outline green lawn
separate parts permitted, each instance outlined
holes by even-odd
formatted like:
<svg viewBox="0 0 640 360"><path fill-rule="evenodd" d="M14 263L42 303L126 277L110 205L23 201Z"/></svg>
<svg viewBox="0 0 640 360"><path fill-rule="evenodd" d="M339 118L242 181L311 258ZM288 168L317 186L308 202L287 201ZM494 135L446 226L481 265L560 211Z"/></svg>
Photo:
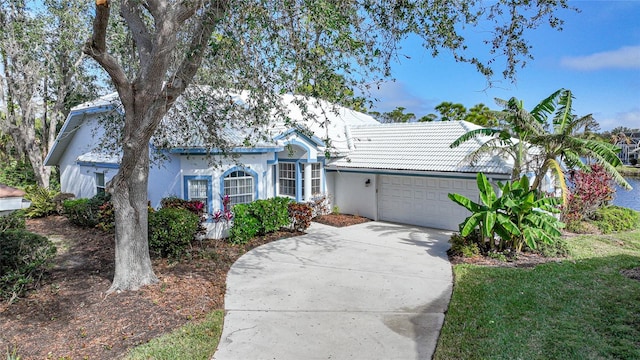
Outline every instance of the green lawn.
<svg viewBox="0 0 640 360"><path fill-rule="evenodd" d="M640 267L640 230L626 233L598 236L582 236L569 239L573 255L571 260L541 265L534 268L494 268L460 264L454 267L455 281L454 290L434 359L640 359L640 282L620 275L620 270Z"/></svg>
<svg viewBox="0 0 640 360"><path fill-rule="evenodd" d="M217 347L222 332L224 311L218 310L211 313L201 322L187 324L171 333L151 341L132 350L126 359L131 360L141 359L168 360L195 360L199 359L206 360L210 359L213 355Z"/></svg>

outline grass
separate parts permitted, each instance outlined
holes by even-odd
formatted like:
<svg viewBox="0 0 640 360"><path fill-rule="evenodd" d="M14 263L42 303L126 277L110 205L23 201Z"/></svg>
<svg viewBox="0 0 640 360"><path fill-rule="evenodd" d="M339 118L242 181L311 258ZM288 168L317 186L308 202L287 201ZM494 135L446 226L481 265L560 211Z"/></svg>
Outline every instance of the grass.
<svg viewBox="0 0 640 360"><path fill-rule="evenodd" d="M640 177L640 167L628 166L620 166L616 168L619 173L624 176L639 177Z"/></svg>
<svg viewBox="0 0 640 360"><path fill-rule="evenodd" d="M457 264L454 268L455 280L454 290L434 359L640 359L640 282L628 278L620 274L620 270L640 267L640 229L632 232L599 236L587 235L568 239L573 255L571 260L540 265L533 268L496 268Z"/></svg>
<svg viewBox="0 0 640 360"><path fill-rule="evenodd" d="M134 348L128 355L126 359L131 360L141 359L194 360L200 359L207 360L212 357L218 345L222 330L223 324L224 311L218 310L211 313L201 322L187 324L171 333L155 339L143 345Z"/></svg>

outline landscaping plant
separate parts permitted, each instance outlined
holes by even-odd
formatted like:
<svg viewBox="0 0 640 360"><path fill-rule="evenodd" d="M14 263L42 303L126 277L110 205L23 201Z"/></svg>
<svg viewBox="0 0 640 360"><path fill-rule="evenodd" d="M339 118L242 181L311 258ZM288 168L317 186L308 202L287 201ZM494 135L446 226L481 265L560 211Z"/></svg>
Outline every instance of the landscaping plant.
<svg viewBox="0 0 640 360"><path fill-rule="evenodd" d="M45 237L20 229L12 229L0 232L0 298L11 302L16 298L22 295L31 284L38 281L43 275L47 265L56 253L56 247Z"/></svg>
<svg viewBox="0 0 640 360"><path fill-rule="evenodd" d="M568 177L569 191L566 202L563 207L563 219L566 223L571 224L587 219L592 219L598 209L609 204L615 193L615 189L612 176L599 164L591 164L590 171L578 170L570 172Z"/></svg>
<svg viewBox="0 0 640 360"><path fill-rule="evenodd" d="M537 242L552 243L562 235L558 229L564 225L551 214L559 212L556 207L560 204L560 199L549 197L539 197L537 191L530 188L529 181L526 176L515 182L497 183L502 196L497 196L495 191L484 174L478 172L477 181L481 203L477 203L459 194L449 194L449 198L453 201L469 210L472 214L460 224L460 235L467 238L474 230L479 229L480 237L480 247L484 249L502 251L508 249L520 252L525 244L535 250ZM496 244L496 236L499 240Z"/></svg>
<svg viewBox="0 0 640 360"><path fill-rule="evenodd" d="M162 208L157 211L150 212L148 220L149 228L149 247L150 253L157 257L162 257L179 258L183 256L199 231L200 217L187 209L168 207L170 208Z"/></svg>
<svg viewBox="0 0 640 360"><path fill-rule="evenodd" d="M56 205L54 198L57 193L46 188L35 185L25 187L25 198L31 202L30 207L26 209L25 214L27 218L38 218L47 216L56 213Z"/></svg>

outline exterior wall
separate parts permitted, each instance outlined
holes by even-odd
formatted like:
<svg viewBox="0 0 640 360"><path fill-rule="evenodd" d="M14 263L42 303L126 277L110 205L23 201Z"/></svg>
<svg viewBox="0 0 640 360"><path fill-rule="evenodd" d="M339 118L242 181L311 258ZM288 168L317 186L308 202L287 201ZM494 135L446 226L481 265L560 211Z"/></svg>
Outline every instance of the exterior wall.
<svg viewBox="0 0 640 360"><path fill-rule="evenodd" d="M83 123L75 132L72 140L67 147L59 162L61 183L61 192L73 193L80 198L86 198L94 196L96 193L95 172L104 172L105 176L105 182L109 181L117 172L117 168L107 167L79 166L76 161L79 156L88 152L92 151L101 138L103 131L97 130L97 115L88 115L88 117Z"/></svg>
<svg viewBox="0 0 640 360"><path fill-rule="evenodd" d="M329 193L333 198L333 206L338 206L341 213L358 215L377 220L376 185L376 175L372 174L351 173L341 172L330 172L332 180L331 181L332 192ZM371 184L365 184L369 180Z"/></svg>
<svg viewBox="0 0 640 360"><path fill-rule="evenodd" d="M163 198L171 196L182 197L182 178L180 170L181 162L180 156L171 154L166 154L166 158L157 161L151 164L149 174L148 193L148 197L152 207L156 208L160 208L160 202Z"/></svg>
<svg viewBox="0 0 640 360"><path fill-rule="evenodd" d="M267 198L272 191L273 186L272 179L272 166L267 164L267 161L273 159L273 154L264 153L266 154L253 154L243 155L236 159L229 159L219 158L209 159L205 156L180 156L180 171L178 172L180 179L180 197L186 198L187 194L184 193L184 186L185 176L199 176L211 178L211 187L212 191L211 198L214 211L218 209L222 210L222 202L221 197L223 181L222 176L225 172L234 169L242 170L245 169L254 175L254 185L257 189L253 199L262 199ZM213 162L217 166L211 165Z"/></svg>

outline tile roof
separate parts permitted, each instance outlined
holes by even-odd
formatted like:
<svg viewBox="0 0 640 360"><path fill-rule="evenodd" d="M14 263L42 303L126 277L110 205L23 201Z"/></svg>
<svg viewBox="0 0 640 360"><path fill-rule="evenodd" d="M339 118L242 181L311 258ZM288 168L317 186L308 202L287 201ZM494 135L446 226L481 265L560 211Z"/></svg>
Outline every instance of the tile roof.
<svg viewBox="0 0 640 360"><path fill-rule="evenodd" d="M0 198L2 198L21 197L25 195L25 192L19 189L15 188L2 184L0 184Z"/></svg>
<svg viewBox="0 0 640 360"><path fill-rule="evenodd" d="M479 126L463 121L448 121L446 122L397 123L360 126L351 127L352 144L354 149L345 157L331 161L328 166L338 168L359 168L393 170L422 171L449 172L464 172L473 173L481 171L487 173L509 174L511 170L510 165L503 159L496 156L485 156L473 165L466 161L465 157L481 145L482 139L467 141L455 149L448 146L459 137L471 130L479 128Z"/></svg>

